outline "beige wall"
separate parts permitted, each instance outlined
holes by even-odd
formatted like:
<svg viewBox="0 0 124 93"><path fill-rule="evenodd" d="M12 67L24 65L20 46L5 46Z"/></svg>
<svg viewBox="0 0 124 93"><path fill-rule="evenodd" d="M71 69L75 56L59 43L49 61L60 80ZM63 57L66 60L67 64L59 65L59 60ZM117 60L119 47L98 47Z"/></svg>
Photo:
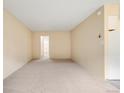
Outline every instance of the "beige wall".
<svg viewBox="0 0 124 93"><path fill-rule="evenodd" d="M32 32L27 28L18 20L12 15L9 12L5 11L4 12L4 30L3 32L4 36L3 43L4 41L3 47L4 47L3 51L4 51L3 61L4 59L3 64L4 71L3 74L4 78L5 78L9 75L14 72L21 67L30 60L32 59Z"/></svg>
<svg viewBox="0 0 124 93"><path fill-rule="evenodd" d="M40 41L40 36L43 35L49 35L50 37L50 43L49 47L50 53L50 58L64 58L62 59L72 58L70 57L71 55L71 36L70 32L33 32L33 58L39 58L41 57L40 50L41 52Z"/></svg>
<svg viewBox="0 0 124 93"><path fill-rule="evenodd" d="M72 32L72 59L83 66L85 68L92 74L95 76L103 79L104 77L104 51L103 38L101 39L98 38L98 34L101 33L103 37L104 31L104 7L102 7L92 14L84 21L75 29Z"/></svg>

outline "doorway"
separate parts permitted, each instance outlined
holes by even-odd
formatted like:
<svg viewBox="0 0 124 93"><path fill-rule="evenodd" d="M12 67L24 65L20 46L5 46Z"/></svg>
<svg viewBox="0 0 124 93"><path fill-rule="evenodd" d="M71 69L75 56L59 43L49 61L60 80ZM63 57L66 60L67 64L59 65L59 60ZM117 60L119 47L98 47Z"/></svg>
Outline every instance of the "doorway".
<svg viewBox="0 0 124 93"><path fill-rule="evenodd" d="M49 58L49 36L41 36L40 39L41 43L40 41L41 45L41 52L40 50L41 53L41 57L45 57Z"/></svg>
<svg viewBox="0 0 124 93"><path fill-rule="evenodd" d="M108 69L108 77L106 78L114 80L119 80L120 78L120 39L119 41L120 37L120 32L118 31L111 31L113 32L109 32L108 37L108 61L107 65Z"/></svg>
<svg viewBox="0 0 124 93"><path fill-rule="evenodd" d="M106 79L111 80L120 80L120 24L119 26L120 20L118 16L108 16L108 28L113 29L114 30L109 30L108 34L107 32L108 37L107 46L107 55L106 70Z"/></svg>

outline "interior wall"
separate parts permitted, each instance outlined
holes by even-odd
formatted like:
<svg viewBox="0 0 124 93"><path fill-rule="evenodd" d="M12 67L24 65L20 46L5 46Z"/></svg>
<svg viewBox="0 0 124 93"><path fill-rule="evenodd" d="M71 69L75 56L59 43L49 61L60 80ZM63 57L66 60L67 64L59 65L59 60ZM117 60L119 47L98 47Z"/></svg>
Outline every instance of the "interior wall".
<svg viewBox="0 0 124 93"><path fill-rule="evenodd" d="M104 10L105 14L104 12L105 20L104 18L105 22L105 34L104 32L105 36L105 50L104 48L105 52L105 78L108 79L120 79L120 39L119 41L120 37L120 31L119 27L120 29L119 23L120 17L119 19L120 13L119 8L119 4L110 4L112 5L108 4L110 5L105 5ZM115 29L115 31L111 32L108 31L110 26L108 25L109 23L109 18L111 17L117 17L118 19L118 21L116 27L114 27Z"/></svg>
<svg viewBox="0 0 124 93"><path fill-rule="evenodd" d="M92 14L85 20L75 29L72 32L72 46L71 44L72 48L72 59L76 62L80 64L86 69L90 72L88 73L90 73L95 76L103 79L104 77L104 47L103 42L104 42L103 38L104 34L104 7L103 7L99 9ZM99 39L98 37L99 33L102 35L102 38Z"/></svg>
<svg viewBox="0 0 124 93"><path fill-rule="evenodd" d="M61 32L51 31L53 32L33 32L33 58L40 58L42 56L40 52L41 51L40 40L40 36L43 35L49 35L50 40L48 41L50 42L49 46L50 58L55 59L61 58L66 59L71 58L71 36L70 32L63 32L59 31Z"/></svg>
<svg viewBox="0 0 124 93"><path fill-rule="evenodd" d="M4 24L3 22L4 26L3 37L3 43L4 41L3 45L4 49L3 47L4 54L3 52L3 77L5 78L14 72L25 64L30 60L32 59L32 32L26 27L18 20L17 21L16 17L9 13L8 11L4 10Z"/></svg>

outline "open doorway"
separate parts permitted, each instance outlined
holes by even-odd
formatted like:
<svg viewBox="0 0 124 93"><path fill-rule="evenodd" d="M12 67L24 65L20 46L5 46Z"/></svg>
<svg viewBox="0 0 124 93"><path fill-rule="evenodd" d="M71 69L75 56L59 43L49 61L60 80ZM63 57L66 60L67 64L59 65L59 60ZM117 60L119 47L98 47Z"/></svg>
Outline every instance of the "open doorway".
<svg viewBox="0 0 124 93"><path fill-rule="evenodd" d="M45 57L49 58L49 36L42 36L40 37L41 45L41 57Z"/></svg>
<svg viewBox="0 0 124 93"><path fill-rule="evenodd" d="M107 38L108 36L107 41L107 55L106 70L106 79L111 80L120 80L120 23L119 25L120 21L120 20L118 16L108 16L108 24L109 32L107 34Z"/></svg>

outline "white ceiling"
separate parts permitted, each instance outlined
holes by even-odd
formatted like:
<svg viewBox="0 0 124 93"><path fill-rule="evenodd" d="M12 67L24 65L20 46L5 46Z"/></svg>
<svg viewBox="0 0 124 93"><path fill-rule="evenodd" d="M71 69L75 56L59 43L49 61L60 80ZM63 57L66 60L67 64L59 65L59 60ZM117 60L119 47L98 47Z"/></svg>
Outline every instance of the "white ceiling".
<svg viewBox="0 0 124 93"><path fill-rule="evenodd" d="M10 12L14 15L21 21L29 28L33 31L69 31L73 29L79 24L88 16L95 10L99 7L105 3L110 3L108 2L116 3L120 1L118 0L4 0L4 8Z"/></svg>

